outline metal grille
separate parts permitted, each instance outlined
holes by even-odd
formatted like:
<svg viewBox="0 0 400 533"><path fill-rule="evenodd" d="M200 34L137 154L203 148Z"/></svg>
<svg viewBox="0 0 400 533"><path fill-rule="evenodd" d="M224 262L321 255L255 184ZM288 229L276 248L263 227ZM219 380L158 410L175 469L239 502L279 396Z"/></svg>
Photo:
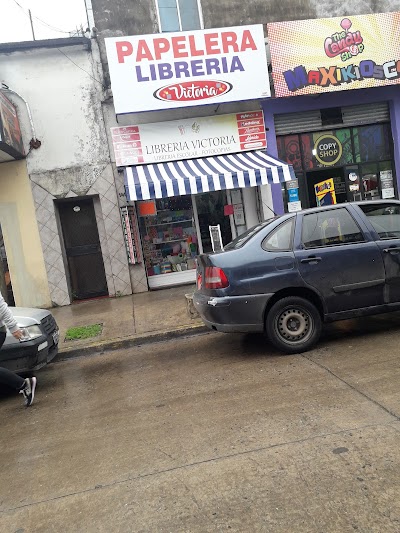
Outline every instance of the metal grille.
<svg viewBox="0 0 400 533"><path fill-rule="evenodd" d="M350 106L341 108L343 120L343 124L322 126L321 114L320 110L316 110L304 112L279 115L275 115L275 127L276 135L287 135L287 134L329 130L345 127L385 122L390 122L390 116L388 102L379 102L379 103Z"/></svg>
<svg viewBox="0 0 400 533"><path fill-rule="evenodd" d="M41 324L43 327L47 335L49 335L57 329L57 324L54 318L50 313L48 316L41 320Z"/></svg>

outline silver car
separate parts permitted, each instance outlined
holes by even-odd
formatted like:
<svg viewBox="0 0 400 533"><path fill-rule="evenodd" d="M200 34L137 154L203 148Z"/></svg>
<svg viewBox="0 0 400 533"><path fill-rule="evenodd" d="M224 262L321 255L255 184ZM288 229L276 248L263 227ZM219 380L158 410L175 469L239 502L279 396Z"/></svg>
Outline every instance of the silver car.
<svg viewBox="0 0 400 533"><path fill-rule="evenodd" d="M23 341L17 341L8 331L6 340L0 352L0 366L19 373L26 373L37 370L53 360L58 353L59 333L59 329L55 320L50 311L42 309L10 307L10 310L16 319L20 328L24 329L25 336Z"/></svg>

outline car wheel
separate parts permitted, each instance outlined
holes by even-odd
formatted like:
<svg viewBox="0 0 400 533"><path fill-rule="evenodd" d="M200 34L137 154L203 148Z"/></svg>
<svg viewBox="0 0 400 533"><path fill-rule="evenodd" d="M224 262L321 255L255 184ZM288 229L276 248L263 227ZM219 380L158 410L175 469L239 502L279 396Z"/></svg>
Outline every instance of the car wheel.
<svg viewBox="0 0 400 533"><path fill-rule="evenodd" d="M319 312L315 306L309 301L300 297L287 297L280 300L273 305L268 314L266 320L266 332L272 344L277 348L287 353L300 353L309 350L318 340L321 334L322 324Z"/></svg>

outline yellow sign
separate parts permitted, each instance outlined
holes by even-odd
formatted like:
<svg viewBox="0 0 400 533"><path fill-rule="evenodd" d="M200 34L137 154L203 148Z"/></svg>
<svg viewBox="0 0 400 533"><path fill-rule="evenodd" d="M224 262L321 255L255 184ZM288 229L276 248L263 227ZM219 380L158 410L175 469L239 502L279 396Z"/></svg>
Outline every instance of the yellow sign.
<svg viewBox="0 0 400 533"><path fill-rule="evenodd" d="M374 87L400 83L400 12L319 19L280 22L268 24L268 34L271 53L272 71L276 96L280 97Z"/></svg>
<svg viewBox="0 0 400 533"><path fill-rule="evenodd" d="M333 178L331 178L318 183L314 186L317 203L317 206L333 205L337 203Z"/></svg>

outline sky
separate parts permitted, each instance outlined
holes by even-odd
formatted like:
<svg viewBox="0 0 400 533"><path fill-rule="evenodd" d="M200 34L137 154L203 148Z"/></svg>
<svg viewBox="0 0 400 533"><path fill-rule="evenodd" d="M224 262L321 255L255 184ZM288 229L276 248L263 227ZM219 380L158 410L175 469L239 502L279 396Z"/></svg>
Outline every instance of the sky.
<svg viewBox="0 0 400 533"><path fill-rule="evenodd" d="M67 2L59 0L0 0L1 5L0 30L0 42L2 43L33 40L32 32L28 12L29 8L32 14L35 37L37 40L42 39L68 37L70 32L74 32L82 25L85 31L87 24L87 20L84 0L68 0Z"/></svg>

